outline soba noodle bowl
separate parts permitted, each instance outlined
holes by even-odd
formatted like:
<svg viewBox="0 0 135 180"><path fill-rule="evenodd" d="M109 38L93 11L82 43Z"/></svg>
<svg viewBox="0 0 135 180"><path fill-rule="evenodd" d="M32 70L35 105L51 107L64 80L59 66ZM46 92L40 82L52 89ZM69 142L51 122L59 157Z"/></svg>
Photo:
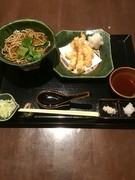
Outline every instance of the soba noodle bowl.
<svg viewBox="0 0 135 180"><path fill-rule="evenodd" d="M13 63L17 63L22 64L40 59L44 54L46 50L50 45L50 41L48 41L47 37L44 33L40 32L36 32L32 29L26 29L19 31L17 30L12 33L5 41L4 47L1 52L6 59L13 62ZM46 44L47 42L47 46Z"/></svg>

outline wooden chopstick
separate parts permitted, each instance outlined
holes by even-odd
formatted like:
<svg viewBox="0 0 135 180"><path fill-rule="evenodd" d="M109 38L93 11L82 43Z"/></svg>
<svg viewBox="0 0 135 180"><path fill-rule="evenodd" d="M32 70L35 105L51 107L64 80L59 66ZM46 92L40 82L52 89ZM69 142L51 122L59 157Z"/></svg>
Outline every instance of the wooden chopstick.
<svg viewBox="0 0 135 180"><path fill-rule="evenodd" d="M66 110L57 110L43 109L31 109L25 108L21 108L17 111L19 112L23 112L27 113L25 112L32 113L37 113L50 114L65 115L81 116L88 116L95 117L99 117L99 112L89 111L80 111Z"/></svg>

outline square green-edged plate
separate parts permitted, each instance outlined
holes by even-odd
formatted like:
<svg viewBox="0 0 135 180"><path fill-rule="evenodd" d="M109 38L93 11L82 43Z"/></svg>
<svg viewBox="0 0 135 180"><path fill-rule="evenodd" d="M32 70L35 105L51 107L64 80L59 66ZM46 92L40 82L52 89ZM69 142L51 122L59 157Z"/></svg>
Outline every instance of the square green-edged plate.
<svg viewBox="0 0 135 180"><path fill-rule="evenodd" d="M108 76L112 71L114 68L112 58L111 49L110 36L108 33L101 29L97 29L95 30L78 31L70 30L63 30L56 34L56 46L58 58L55 59L53 68L56 73L61 77L66 78L104 78ZM80 36L81 31L82 32L86 35L86 38L88 38L88 36L92 36L95 33L101 33L99 34L103 37L103 41L104 43L100 48L100 57L102 60L95 69L87 74L74 74L66 69L62 63L60 59L60 55L59 48L65 46L71 42L75 37Z"/></svg>

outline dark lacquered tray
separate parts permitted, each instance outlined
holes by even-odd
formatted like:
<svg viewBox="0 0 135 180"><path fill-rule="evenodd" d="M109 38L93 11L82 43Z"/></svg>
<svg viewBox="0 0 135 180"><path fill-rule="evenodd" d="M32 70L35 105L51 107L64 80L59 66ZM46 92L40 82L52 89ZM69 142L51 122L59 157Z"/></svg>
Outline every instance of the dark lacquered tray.
<svg viewBox="0 0 135 180"><path fill-rule="evenodd" d="M80 93L81 92L88 91L92 94L90 98L81 99L72 101L70 108L72 110L82 110L99 111L99 99L113 99L114 101L118 98L111 90L108 83L108 78L98 79L67 79L59 77L53 70L53 59L57 58L57 54L55 50L48 56L48 63L42 63L41 68L30 72L25 72L18 68L3 64L4 63L0 62L0 92L2 93L6 92L12 94L20 106L23 107L25 103L29 102L33 103L35 107L38 107L35 100L36 94L45 88L51 89L70 94ZM21 113L16 113L13 118L8 121L0 122L0 127L62 127L67 127L90 128L135 128L135 119L129 118L111 118L107 119L96 117L67 116L61 115L48 115L36 114L29 118L24 117ZM135 57L132 39L131 35L111 35L111 44L113 63L115 68L122 66L128 66L135 67Z"/></svg>

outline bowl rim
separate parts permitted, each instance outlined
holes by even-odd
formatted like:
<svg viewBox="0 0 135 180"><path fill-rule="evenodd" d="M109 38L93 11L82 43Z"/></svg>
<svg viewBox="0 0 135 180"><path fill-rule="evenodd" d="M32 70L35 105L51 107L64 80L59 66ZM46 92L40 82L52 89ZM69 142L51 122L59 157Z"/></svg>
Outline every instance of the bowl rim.
<svg viewBox="0 0 135 180"><path fill-rule="evenodd" d="M131 99L135 98L135 95L131 96L128 96L121 94L115 90L115 89L112 84L112 79L115 74L116 73L121 70L130 70L135 72L135 68L127 66L122 66L120 67L119 67L113 70L110 75L109 78L109 84L113 92L114 92L119 96L125 98Z"/></svg>
<svg viewBox="0 0 135 180"><path fill-rule="evenodd" d="M5 24L1 27L0 26L0 30L4 28L5 27L17 22L25 22L23 21L34 22L32 21L39 23L40 23L46 26L47 27L54 33L51 27L44 23L43 21L36 19L32 18L34 19L30 18L23 18L21 19L17 19L9 22Z"/></svg>
<svg viewBox="0 0 135 180"><path fill-rule="evenodd" d="M22 18L24 19L17 19L6 24L1 27L0 26L0 31L10 26L11 25L16 24L14 23L29 22L35 22L41 24L48 29L51 33L53 38L53 42L54 42L52 47L49 51L45 53L41 59L31 62L28 62L24 64L19 64L13 63L10 61L9 61L5 58L0 56L0 61L1 61L7 64L15 66L20 67L30 66L35 64L39 62L43 59L44 59L46 55L48 55L55 47L55 43L56 45L55 40L55 34L51 27L47 25L47 24L40 20L36 19L26 18Z"/></svg>

